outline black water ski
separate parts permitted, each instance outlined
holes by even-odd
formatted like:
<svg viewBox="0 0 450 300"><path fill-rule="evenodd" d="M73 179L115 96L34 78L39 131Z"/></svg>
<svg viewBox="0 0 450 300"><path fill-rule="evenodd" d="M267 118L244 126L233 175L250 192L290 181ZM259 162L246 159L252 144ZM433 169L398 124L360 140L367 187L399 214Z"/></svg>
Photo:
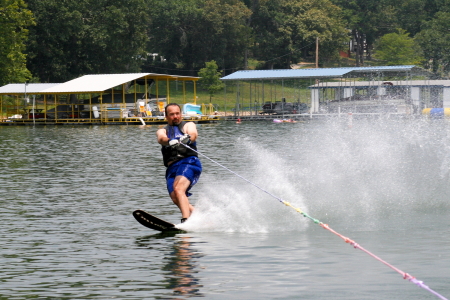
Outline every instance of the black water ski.
<svg viewBox="0 0 450 300"><path fill-rule="evenodd" d="M158 218L142 210L135 210L133 213L134 218L141 224L146 227L159 231L163 232L167 232L184 231L174 226L176 225Z"/></svg>

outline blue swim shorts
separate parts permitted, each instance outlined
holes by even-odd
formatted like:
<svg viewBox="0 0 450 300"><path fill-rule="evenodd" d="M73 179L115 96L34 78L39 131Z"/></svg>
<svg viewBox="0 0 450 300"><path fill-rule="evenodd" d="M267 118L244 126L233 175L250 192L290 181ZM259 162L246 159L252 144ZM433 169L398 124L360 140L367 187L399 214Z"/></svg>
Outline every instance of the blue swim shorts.
<svg viewBox="0 0 450 300"><path fill-rule="evenodd" d="M189 187L186 192L186 196L191 196L192 194L188 191L197 183L202 171L202 166L200 160L196 156L191 156L182 159L173 163L168 167L166 171L166 175L167 189L170 195L174 191L173 186L176 176L183 176L187 178L191 183Z"/></svg>

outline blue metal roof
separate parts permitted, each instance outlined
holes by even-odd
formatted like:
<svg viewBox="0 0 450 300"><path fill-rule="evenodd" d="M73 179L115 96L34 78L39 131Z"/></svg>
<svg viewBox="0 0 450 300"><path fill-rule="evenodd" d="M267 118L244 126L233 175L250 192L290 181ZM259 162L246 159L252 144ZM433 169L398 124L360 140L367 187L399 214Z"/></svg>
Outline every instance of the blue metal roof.
<svg viewBox="0 0 450 300"><path fill-rule="evenodd" d="M247 80L270 79L281 79L304 78L334 78L343 76L353 72L358 73L392 72L408 72L415 68L414 64L409 66L387 66L365 67L356 67L334 68L301 69L289 69L267 70L246 70L238 71L221 78L221 80Z"/></svg>
<svg viewBox="0 0 450 300"><path fill-rule="evenodd" d="M412 71L413 69L417 70L421 70L420 68L415 66L416 65L400 65L398 66L379 66L361 67L357 67L351 68L354 70L350 71L353 73L373 72L405 72Z"/></svg>

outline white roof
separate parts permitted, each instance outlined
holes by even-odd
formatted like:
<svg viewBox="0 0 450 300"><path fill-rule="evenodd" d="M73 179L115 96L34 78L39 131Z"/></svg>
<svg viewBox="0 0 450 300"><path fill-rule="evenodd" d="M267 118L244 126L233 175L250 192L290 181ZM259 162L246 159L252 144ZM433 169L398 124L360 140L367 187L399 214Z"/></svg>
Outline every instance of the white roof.
<svg viewBox="0 0 450 300"><path fill-rule="evenodd" d="M190 80L197 81L201 77L184 76L150 73L130 73L126 74L111 74L87 75L74 79L64 83L31 83L26 86L26 94L60 94L81 93L100 93L108 90L125 83L141 78L166 80ZM13 94L25 94L25 83L19 83L17 84L10 84L0 87L0 94L12 95Z"/></svg>
<svg viewBox="0 0 450 300"><path fill-rule="evenodd" d="M47 89L41 92L46 94L61 93L68 94L71 93L99 93L107 90L122 84L129 82L136 79L144 77L152 73L130 73L128 74L110 74L90 75L86 75Z"/></svg>
<svg viewBox="0 0 450 300"><path fill-rule="evenodd" d="M10 84L0 87L0 94L10 95L17 94L25 94L25 92L28 94L38 94L44 90L55 86L60 85L60 83L29 83L25 88L25 83L17 83L15 84Z"/></svg>

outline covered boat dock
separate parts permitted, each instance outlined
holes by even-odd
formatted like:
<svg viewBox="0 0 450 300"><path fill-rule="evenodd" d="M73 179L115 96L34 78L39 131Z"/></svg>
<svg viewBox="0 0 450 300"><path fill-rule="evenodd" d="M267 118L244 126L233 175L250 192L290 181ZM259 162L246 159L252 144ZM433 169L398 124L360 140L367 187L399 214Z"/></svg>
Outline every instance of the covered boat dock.
<svg viewBox="0 0 450 300"><path fill-rule="evenodd" d="M1 120L2 124L26 125L31 124L124 124L165 123L164 109L165 105L171 102L170 91L170 84L174 82L182 82L183 96L183 103L191 102L196 103L196 82L200 77L180 76L150 73L131 73L129 74L112 74L86 75L64 83L46 84L10 84L0 88L0 99L1 115L7 115L6 119ZM204 114L192 115L185 117L197 122L208 122L217 120L217 116L206 115L206 109ZM187 96L186 87L186 81L193 81L193 93ZM160 82L164 82L165 90L159 90Z"/></svg>
<svg viewBox="0 0 450 300"><path fill-rule="evenodd" d="M411 65L405 66L389 66L301 69L271 70L252 70L238 71L222 78L233 94L232 98L236 99L235 106L235 116L245 115L245 107L253 107L256 115L257 107L262 109L262 113L289 114L307 114L311 115L332 114L350 111L354 113L386 113L411 114L418 113L429 105L450 105L450 93L440 90L446 100L436 101L435 97L429 95L430 86L436 84L442 87L444 81L435 81L429 80L431 74L421 68ZM394 86L396 91L394 100L393 96Z"/></svg>

